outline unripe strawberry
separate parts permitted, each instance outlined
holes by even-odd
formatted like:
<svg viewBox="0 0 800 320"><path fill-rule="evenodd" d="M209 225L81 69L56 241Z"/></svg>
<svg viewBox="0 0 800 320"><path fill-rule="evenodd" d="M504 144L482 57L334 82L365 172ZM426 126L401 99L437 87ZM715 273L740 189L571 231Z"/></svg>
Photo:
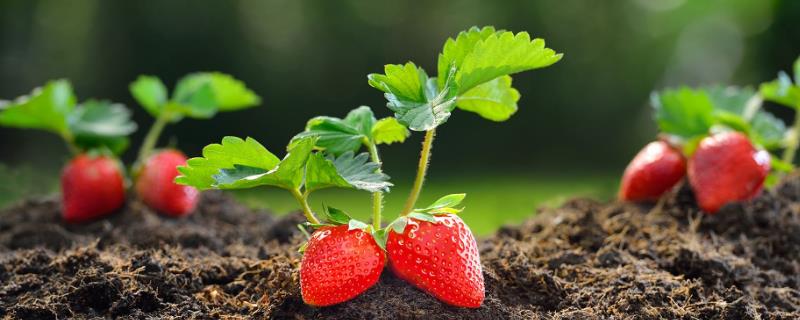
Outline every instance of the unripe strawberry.
<svg viewBox="0 0 800 320"><path fill-rule="evenodd" d="M347 301L359 295L374 285L378 280L384 268L386 259L385 253L378 245L372 235L360 229L348 230L348 225L321 227L314 232L308 242L301 262L300 273L301 291L304 302L313 306L329 306Z"/></svg>
<svg viewBox="0 0 800 320"><path fill-rule="evenodd" d="M664 141L656 141L648 144L635 156L624 172L618 196L620 200L629 201L654 201L673 188L685 176L686 166L685 160L682 154Z"/></svg>
<svg viewBox="0 0 800 320"><path fill-rule="evenodd" d="M63 218L67 222L74 223L85 222L105 216L122 207L125 199L125 189L123 176L120 166L116 160L105 156L94 157L82 154L72 159L64 169L61 177Z"/></svg>
<svg viewBox="0 0 800 320"><path fill-rule="evenodd" d="M699 207L706 212L710 214L716 213L721 207L730 202L749 200L758 195L762 188L764 181L770 170L770 154L764 150L757 150L744 134L736 132L726 132L703 138L688 163L688 177Z"/></svg>
<svg viewBox="0 0 800 320"><path fill-rule="evenodd" d="M187 157L179 151L172 149L166 149L158 152L149 157L141 167L136 177L135 188L138 197L147 205L155 210L168 216L179 217L192 213L196 206L199 196L198 190L193 187L175 184L174 179L178 175L177 166L186 165Z"/></svg>
<svg viewBox="0 0 800 320"><path fill-rule="evenodd" d="M485 297L484 282L477 243L473 235L467 226L457 215L451 214L435 215L436 223L409 218L406 226L402 234L390 230L386 246L391 267L397 276L448 304L456 306L474 308L480 307Z"/></svg>

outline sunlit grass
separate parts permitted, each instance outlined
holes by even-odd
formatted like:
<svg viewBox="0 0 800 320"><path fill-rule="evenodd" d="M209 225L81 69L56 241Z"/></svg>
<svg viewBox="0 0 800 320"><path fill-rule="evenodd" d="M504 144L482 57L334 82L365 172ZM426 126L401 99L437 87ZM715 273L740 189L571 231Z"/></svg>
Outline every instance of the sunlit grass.
<svg viewBox="0 0 800 320"><path fill-rule="evenodd" d="M607 175L585 175L563 176L548 174L523 173L515 176L485 174L481 176L458 177L436 176L430 178L417 205L424 206L447 194L454 193L466 193L467 197L463 204L466 208L460 215L479 236L489 234L504 224L516 224L533 215L539 206L556 206L571 197L590 197L603 200L612 196L616 188L617 178ZM36 170L24 167L10 168L0 165L0 180L4 181L0 186L0 208L22 198L50 195L58 190L58 172L54 170ZM323 203L346 211L356 218L369 222L371 214L371 195L366 192L336 189L317 191L310 196L310 203L315 211L321 210ZM288 192L275 188L263 187L232 192L238 199L250 207L270 209L278 214L286 214L300 208ZM385 198L384 223L394 219L402 207L410 186L401 182ZM411 180L399 178L394 181Z"/></svg>
<svg viewBox="0 0 800 320"><path fill-rule="evenodd" d="M447 194L454 193L468 193L464 205L466 209L460 214L476 234L483 235L491 233L504 224L516 224L533 215L538 206L556 206L569 198L579 196L607 199L613 194L616 182L615 178L604 176L559 177L530 174L524 174L517 176L492 176L461 178L442 178L432 179L426 186L418 206L426 205ZM371 200L370 193L331 189L312 194L310 201L314 210L321 210L323 203L346 211L356 218L368 221L371 214ZM244 203L252 207L270 208L280 215L297 210L299 207L291 196L283 190L260 188L233 192ZM409 185L398 185L386 197L384 223L396 217L402 207L409 189Z"/></svg>

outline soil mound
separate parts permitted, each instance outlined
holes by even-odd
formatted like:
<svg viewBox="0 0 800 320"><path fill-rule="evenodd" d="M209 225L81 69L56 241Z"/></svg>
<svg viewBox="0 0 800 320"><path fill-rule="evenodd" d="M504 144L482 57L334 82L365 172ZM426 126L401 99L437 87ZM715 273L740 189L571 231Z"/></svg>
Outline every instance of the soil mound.
<svg viewBox="0 0 800 320"><path fill-rule="evenodd" d="M400 281L387 270L377 285L350 302L327 308L312 308L303 304L299 290L297 246L304 240L294 225L302 221L300 214L280 217L248 209L221 192L205 192L197 213L187 219L171 219L158 216L134 201L111 218L86 225L72 226L60 223L58 203L55 199L29 200L0 212L0 317L15 319L116 318L174 317L179 318L366 319L591 319L603 318L680 319L800 319L800 177L794 177L747 205L730 205L714 216L700 215L690 193L685 187L658 205L604 204L589 200L574 200L557 209L544 209L520 226L504 227L493 236L479 241L487 292L486 303L479 309L452 308Z"/></svg>

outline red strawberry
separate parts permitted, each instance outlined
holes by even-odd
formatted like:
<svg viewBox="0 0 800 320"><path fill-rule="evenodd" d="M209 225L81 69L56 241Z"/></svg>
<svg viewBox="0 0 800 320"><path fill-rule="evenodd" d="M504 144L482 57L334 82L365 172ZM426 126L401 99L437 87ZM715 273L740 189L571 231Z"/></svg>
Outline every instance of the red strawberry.
<svg viewBox="0 0 800 320"><path fill-rule="evenodd" d="M124 181L120 166L115 159L103 156L93 157L82 154L72 159L64 169L61 179L63 213L63 218L66 222L75 223L88 221L108 215L121 207L125 199L125 191Z"/></svg>
<svg viewBox="0 0 800 320"><path fill-rule="evenodd" d="M374 285L378 280L385 265L386 257L384 252L375 241L372 235L360 229L348 230L348 225L320 227L311 236L306 247L300 268L300 279L302 296L305 303L314 306L328 306L347 301L359 295Z"/></svg>
<svg viewBox="0 0 800 320"><path fill-rule="evenodd" d="M756 149L744 134L736 132L727 132L706 137L702 140L688 163L688 177L699 206L704 211L711 214L715 213L727 203L752 199L761 191L765 179L770 169L770 154L766 151Z"/></svg>
<svg viewBox="0 0 800 320"><path fill-rule="evenodd" d="M627 167L623 175L621 185L618 196L620 200L631 201L654 201L661 197L664 193L670 190L684 177L686 169L685 159L680 152L662 141L656 141L648 144L638 153Z"/></svg>
<svg viewBox="0 0 800 320"><path fill-rule="evenodd" d="M402 234L390 230L386 246L391 267L397 276L439 299L454 306L477 308L481 306L485 296L482 269L476 240L468 227L458 216L451 214L435 215L435 223L408 218L408 222Z"/></svg>
<svg viewBox="0 0 800 320"><path fill-rule="evenodd" d="M141 168L136 179L135 189L140 199L150 207L168 216L179 217L190 214L196 206L199 194L196 188L175 184L174 179L179 173L176 167L180 165L186 165L187 157L179 151L170 149L161 151L151 156Z"/></svg>

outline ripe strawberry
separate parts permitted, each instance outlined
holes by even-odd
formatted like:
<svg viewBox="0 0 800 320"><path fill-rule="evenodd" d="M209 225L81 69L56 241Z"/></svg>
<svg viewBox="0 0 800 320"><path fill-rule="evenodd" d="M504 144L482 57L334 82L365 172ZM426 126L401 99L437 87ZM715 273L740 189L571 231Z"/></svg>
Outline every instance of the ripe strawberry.
<svg viewBox="0 0 800 320"><path fill-rule="evenodd" d="M688 163L688 177L699 206L704 211L711 214L716 213L721 207L730 202L748 200L757 196L770 169L770 154L766 151L756 149L744 134L736 132L727 132L706 137L702 140Z"/></svg>
<svg viewBox="0 0 800 320"><path fill-rule="evenodd" d="M300 279L302 296L305 303L314 306L328 306L347 301L359 295L374 285L378 280L385 265L386 256L370 234L360 229L348 230L348 225L320 227L311 236L306 247L300 268Z"/></svg>
<svg viewBox="0 0 800 320"><path fill-rule="evenodd" d="M398 277L414 285L446 303L456 306L475 308L480 307L485 297L483 275L476 240L467 226L458 216L451 214L435 215L436 223L408 218L408 222L402 234L390 230L386 247L392 269Z"/></svg>
<svg viewBox="0 0 800 320"><path fill-rule="evenodd" d="M620 200L631 201L654 201L661 197L664 193L670 190L685 176L686 168L685 160L680 152L662 141L656 141L648 144L635 156L624 172L618 196Z"/></svg>
<svg viewBox="0 0 800 320"><path fill-rule="evenodd" d="M82 154L72 159L64 169L61 179L62 194L63 218L66 222L73 223L84 222L105 216L120 208L123 204L125 199L125 188L120 166L115 159L103 156L94 157Z"/></svg>
<svg viewBox="0 0 800 320"><path fill-rule="evenodd" d="M150 207L168 216L179 217L190 214L197 205L199 193L194 187L179 185L174 182L175 177L179 175L177 166L186 164L187 159L185 155L177 150L170 149L161 151L151 156L140 169L136 178L135 189L139 198Z"/></svg>

